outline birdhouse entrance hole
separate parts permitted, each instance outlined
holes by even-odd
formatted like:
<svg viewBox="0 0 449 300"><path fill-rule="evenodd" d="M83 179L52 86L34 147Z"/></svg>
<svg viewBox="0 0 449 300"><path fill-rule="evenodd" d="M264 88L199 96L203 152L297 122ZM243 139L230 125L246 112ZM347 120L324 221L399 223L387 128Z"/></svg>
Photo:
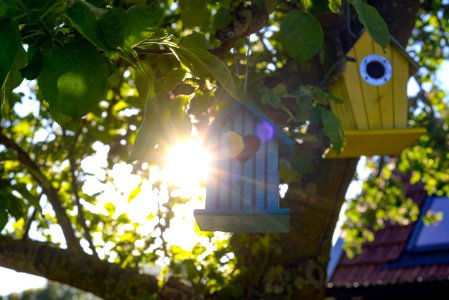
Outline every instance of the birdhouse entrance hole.
<svg viewBox="0 0 449 300"><path fill-rule="evenodd" d="M362 78L369 84L374 86L378 86L383 85L391 79L392 75L392 67L390 62L384 57L380 55L374 55L370 55L363 58L360 64L360 73Z"/></svg>
<svg viewBox="0 0 449 300"><path fill-rule="evenodd" d="M385 74L385 68L383 64L377 61L373 61L367 65L367 71L368 75L376 79L378 79L384 76Z"/></svg>
<svg viewBox="0 0 449 300"><path fill-rule="evenodd" d="M266 116L250 104L235 103L223 112L211 125L208 136L212 158L210 169L207 180L206 191L205 209L198 209L194 211L195 218L201 230L208 231L243 232L287 232L289 225L289 209L279 207L279 185L278 164L279 158L285 150L293 145L293 140L270 122Z"/></svg>

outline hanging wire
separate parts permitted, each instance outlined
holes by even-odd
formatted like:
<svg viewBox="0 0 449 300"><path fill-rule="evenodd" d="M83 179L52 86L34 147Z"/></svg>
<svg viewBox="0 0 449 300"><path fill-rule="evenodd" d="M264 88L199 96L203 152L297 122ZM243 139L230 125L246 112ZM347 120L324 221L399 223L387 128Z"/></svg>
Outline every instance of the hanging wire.
<svg viewBox="0 0 449 300"><path fill-rule="evenodd" d="M245 61L245 73L244 84L244 88L245 98L247 95L248 82L249 70L249 56L251 55L251 51L250 42L248 39L245 48L246 48Z"/></svg>
<svg viewBox="0 0 449 300"><path fill-rule="evenodd" d="M357 36L352 30L351 25L351 16L350 5L348 1L345 1L346 17L346 23L349 34L354 38L358 37Z"/></svg>

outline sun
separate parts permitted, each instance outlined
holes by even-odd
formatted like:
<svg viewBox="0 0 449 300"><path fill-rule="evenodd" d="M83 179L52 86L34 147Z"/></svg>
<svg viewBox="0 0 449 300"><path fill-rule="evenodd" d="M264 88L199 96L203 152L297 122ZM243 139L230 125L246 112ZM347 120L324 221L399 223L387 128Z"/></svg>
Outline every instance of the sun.
<svg viewBox="0 0 449 300"><path fill-rule="evenodd" d="M206 181L209 166L210 156L206 148L200 140L196 139L190 139L190 140L179 143L170 148L165 158L164 171L166 179L169 183L173 184L178 187L185 190L190 190L197 189L200 184Z"/></svg>

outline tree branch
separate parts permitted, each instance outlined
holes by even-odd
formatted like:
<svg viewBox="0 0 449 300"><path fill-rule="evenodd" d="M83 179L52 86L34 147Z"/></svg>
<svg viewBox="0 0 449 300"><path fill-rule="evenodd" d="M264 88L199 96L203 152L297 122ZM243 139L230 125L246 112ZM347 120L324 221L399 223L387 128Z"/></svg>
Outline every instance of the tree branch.
<svg viewBox="0 0 449 300"><path fill-rule="evenodd" d="M90 248L95 256L98 257L98 253L97 252L90 233L90 230L87 225L84 214L83 207L81 204L79 193L79 188L76 173L77 165L73 155L82 127L80 125L80 129L76 133L74 137L74 141L70 148L68 152L68 158L70 166L71 179L72 185L72 191L74 195L75 201L78 211L78 221L82 227L85 234L85 237L88 243ZM63 131L64 136L66 131Z"/></svg>
<svg viewBox="0 0 449 300"><path fill-rule="evenodd" d="M140 274L134 269L127 268L123 269L115 264L100 260L93 256L80 252L75 253L72 251L52 247L43 243L29 240L16 240L10 237L0 236L0 265L18 271L45 277L52 280L67 284L92 293L105 299L147 299L153 294L158 293L158 289L157 279L151 275Z"/></svg>
<svg viewBox="0 0 449 300"><path fill-rule="evenodd" d="M18 159L21 163L30 173L34 179L41 187L48 200L52 206L59 224L61 227L68 247L76 250L83 251L75 235L75 232L68 216L64 208L61 203L57 190L52 185L50 181L42 172L38 166L30 157L16 142L4 135L2 128L0 126L0 144L2 144L6 147L16 152Z"/></svg>
<svg viewBox="0 0 449 300"><path fill-rule="evenodd" d="M24 230L24 235L23 233L22 239L29 239L29 231L31 228L32 223L35 219L38 211L37 208L33 207L32 208L32 213L28 221Z"/></svg>
<svg viewBox="0 0 449 300"><path fill-rule="evenodd" d="M264 8L252 5L248 6L240 5L233 12L234 18L232 22L217 31L215 35L217 39L221 41L221 46L211 51L219 57L224 57L235 44L238 40L258 31L268 24L268 11Z"/></svg>

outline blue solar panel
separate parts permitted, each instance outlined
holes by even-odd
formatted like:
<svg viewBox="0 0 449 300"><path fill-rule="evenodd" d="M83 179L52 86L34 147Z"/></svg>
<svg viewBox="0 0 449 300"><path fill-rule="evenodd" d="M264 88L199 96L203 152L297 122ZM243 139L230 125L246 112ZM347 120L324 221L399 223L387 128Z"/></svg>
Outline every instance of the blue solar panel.
<svg viewBox="0 0 449 300"><path fill-rule="evenodd" d="M411 239L407 248L410 251L414 252L443 249L449 249L449 198L445 197L429 197L424 206L419 220L416 225ZM443 219L439 222L425 225L423 221L423 216L429 212L438 213L443 213Z"/></svg>

